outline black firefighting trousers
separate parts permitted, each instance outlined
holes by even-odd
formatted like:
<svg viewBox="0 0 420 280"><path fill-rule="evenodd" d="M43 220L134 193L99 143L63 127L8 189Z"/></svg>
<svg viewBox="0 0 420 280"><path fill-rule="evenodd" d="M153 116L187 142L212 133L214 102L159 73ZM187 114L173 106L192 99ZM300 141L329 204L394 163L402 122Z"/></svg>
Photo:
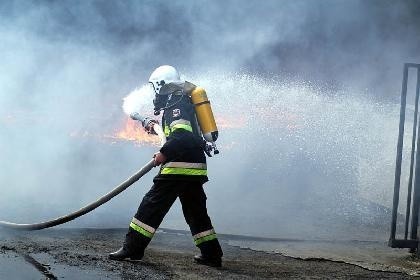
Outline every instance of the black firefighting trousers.
<svg viewBox="0 0 420 280"><path fill-rule="evenodd" d="M184 216L193 236L195 245L200 249L203 256L209 258L219 258L223 255L221 247L218 241L210 219L207 213L206 202L206 196L204 192L202 183L191 181L161 180L155 180L154 184L150 190L144 197L130 225L124 245L126 249L134 253L138 253L142 254L151 240L153 235L174 202L178 196L181 203Z"/></svg>

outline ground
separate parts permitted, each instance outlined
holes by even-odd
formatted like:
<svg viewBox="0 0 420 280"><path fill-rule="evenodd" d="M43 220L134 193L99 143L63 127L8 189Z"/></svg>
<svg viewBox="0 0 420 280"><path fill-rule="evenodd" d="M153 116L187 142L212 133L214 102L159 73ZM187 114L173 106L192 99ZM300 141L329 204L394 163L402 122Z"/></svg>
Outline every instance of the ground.
<svg viewBox="0 0 420 280"><path fill-rule="evenodd" d="M88 229L77 230L73 229L55 229L28 233L18 232L0 233L0 279L416 279L404 273L376 271L366 269L356 265L319 259L309 258L305 260L286 256L276 253L268 253L240 248L229 244L230 237L221 235L220 239L225 254L222 268L212 268L195 264L192 259L198 252L192 243L190 236L184 232L165 230L160 230L147 250L144 259L139 262L120 262L108 260L108 253L116 250L121 246L125 233L123 229L108 230Z"/></svg>

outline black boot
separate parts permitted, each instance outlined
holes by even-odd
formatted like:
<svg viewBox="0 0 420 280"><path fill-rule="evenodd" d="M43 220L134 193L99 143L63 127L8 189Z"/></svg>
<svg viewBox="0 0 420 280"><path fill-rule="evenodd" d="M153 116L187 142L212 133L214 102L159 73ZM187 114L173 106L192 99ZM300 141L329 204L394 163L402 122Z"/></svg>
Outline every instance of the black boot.
<svg viewBox="0 0 420 280"><path fill-rule="evenodd" d="M194 259L196 263L209 266L216 267L221 267L222 263L222 259L223 253L220 244L217 239L212 239L214 240L207 241L200 244L198 246L201 252L201 255L195 256Z"/></svg>
<svg viewBox="0 0 420 280"><path fill-rule="evenodd" d="M222 266L222 262L221 258L207 258L202 255L196 255L198 256L194 256L194 261L198 264L205 265L213 267L220 267Z"/></svg>
<svg viewBox="0 0 420 280"><path fill-rule="evenodd" d="M125 260L132 261L136 261L141 260L144 255L144 251L151 239L144 236L135 231L130 227L126 235L124 243L122 248L115 252L109 254L109 258L112 260L116 260L121 261Z"/></svg>
<svg viewBox="0 0 420 280"><path fill-rule="evenodd" d="M109 258L112 260L121 261L138 261L142 259L144 254L144 250L150 240L142 240L145 239L130 228L125 236L125 240L123 246L117 251L109 254Z"/></svg>
<svg viewBox="0 0 420 280"><path fill-rule="evenodd" d="M112 260L122 261L126 260L127 261L137 261L141 260L144 254L144 251L139 251L135 252L135 253L125 248L125 246L124 246L117 251L109 254L109 258Z"/></svg>

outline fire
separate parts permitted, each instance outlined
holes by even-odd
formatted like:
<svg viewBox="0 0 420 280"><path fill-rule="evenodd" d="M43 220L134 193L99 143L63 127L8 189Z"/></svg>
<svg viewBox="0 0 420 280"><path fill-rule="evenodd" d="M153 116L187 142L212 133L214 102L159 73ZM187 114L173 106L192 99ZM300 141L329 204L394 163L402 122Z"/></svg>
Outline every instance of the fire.
<svg viewBox="0 0 420 280"><path fill-rule="evenodd" d="M158 146L160 142L158 136L154 135L147 134L138 122L131 119L127 117L123 128L117 131L112 135L105 137L115 139L113 140L131 141L135 142L140 145L146 145L146 144Z"/></svg>
<svg viewBox="0 0 420 280"><path fill-rule="evenodd" d="M144 146L146 145L158 147L160 144L160 140L157 135L147 134L144 130L139 122L127 117L116 127L112 130L110 130L114 132L103 133L99 132L93 132L85 129L81 130L77 130L70 133L69 136L73 138L93 138L98 140L107 142L113 144L120 142L134 142L138 146ZM242 128L246 126L246 119L242 116L234 118L228 117L217 118L217 126L222 129ZM232 146L236 145L238 143L232 143Z"/></svg>

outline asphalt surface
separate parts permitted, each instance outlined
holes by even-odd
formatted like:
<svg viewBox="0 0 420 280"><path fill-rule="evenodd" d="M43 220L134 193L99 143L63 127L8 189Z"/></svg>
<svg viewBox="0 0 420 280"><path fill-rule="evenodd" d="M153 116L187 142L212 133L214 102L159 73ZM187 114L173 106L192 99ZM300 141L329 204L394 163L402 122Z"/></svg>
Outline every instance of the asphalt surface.
<svg viewBox="0 0 420 280"><path fill-rule="evenodd" d="M125 233L125 229L54 229L37 232L0 232L0 279L420 279L405 273L378 271L367 269L357 265L348 264L341 261L332 261L321 258L296 258L288 257L278 253L270 253L241 248L237 246L232 246L232 240L243 241L241 236L219 236L224 251L223 268L212 268L195 264L192 257L200 252L193 246L191 238L188 233L180 231L162 230L158 231L146 252L144 259L139 262L120 262L108 260L108 253L116 250L121 246Z"/></svg>

